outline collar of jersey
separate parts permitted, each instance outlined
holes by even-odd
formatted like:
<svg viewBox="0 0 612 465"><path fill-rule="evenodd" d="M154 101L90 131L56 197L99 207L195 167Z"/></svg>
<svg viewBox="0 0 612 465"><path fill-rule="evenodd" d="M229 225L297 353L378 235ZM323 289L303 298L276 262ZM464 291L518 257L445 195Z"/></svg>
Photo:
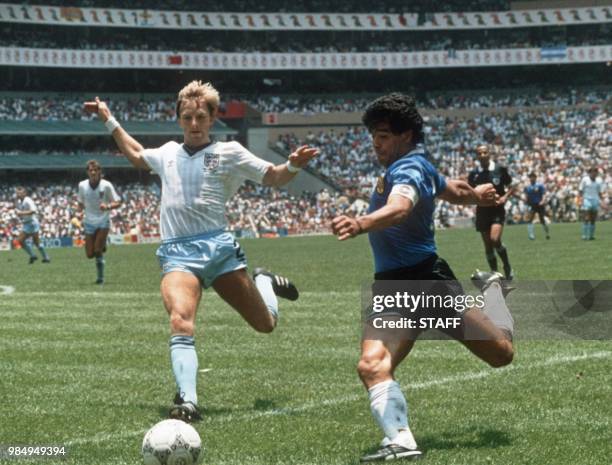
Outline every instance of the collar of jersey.
<svg viewBox="0 0 612 465"><path fill-rule="evenodd" d="M496 166L494 161L490 161L489 164L487 172L488 171L494 171ZM480 173L481 172L485 171L484 170L481 165L479 168Z"/></svg>
<svg viewBox="0 0 612 465"><path fill-rule="evenodd" d="M193 151L186 146L186 144L182 143L181 146L182 149L190 158L196 155L204 150L214 144L214 141L211 140L210 142L200 147Z"/></svg>

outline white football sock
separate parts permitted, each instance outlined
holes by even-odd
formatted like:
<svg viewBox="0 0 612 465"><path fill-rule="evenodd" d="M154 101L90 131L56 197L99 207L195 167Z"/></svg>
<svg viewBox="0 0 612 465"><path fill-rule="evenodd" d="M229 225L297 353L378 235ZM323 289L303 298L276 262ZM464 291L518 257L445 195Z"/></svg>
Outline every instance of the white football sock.
<svg viewBox="0 0 612 465"><path fill-rule="evenodd" d="M407 403L398 383L393 380L388 380L377 384L371 387L368 391L369 395L371 412L379 425L383 430L385 434L387 442L400 445L409 449L416 449L416 442L408 425L408 420Z"/></svg>
<svg viewBox="0 0 612 465"><path fill-rule="evenodd" d="M508 331L512 335L514 331L514 320L505 302L502 291L501 286L498 282L493 282L484 292L484 313L491 321L494 325L500 329Z"/></svg>
<svg viewBox="0 0 612 465"><path fill-rule="evenodd" d="M269 312L272 316L275 322L279 319L278 300L274 292L272 284L272 279L268 276L260 274L255 277L255 284L260 293Z"/></svg>

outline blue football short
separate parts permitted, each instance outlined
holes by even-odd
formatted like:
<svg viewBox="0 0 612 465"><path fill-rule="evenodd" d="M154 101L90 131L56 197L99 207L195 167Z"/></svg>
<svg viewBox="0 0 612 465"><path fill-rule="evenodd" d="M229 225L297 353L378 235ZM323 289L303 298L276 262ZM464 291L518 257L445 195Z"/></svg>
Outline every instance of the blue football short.
<svg viewBox="0 0 612 465"><path fill-rule="evenodd" d="M39 232L40 230L40 226L38 220L34 218L31 221L23 223L22 230L26 235L32 235Z"/></svg>
<svg viewBox="0 0 612 465"><path fill-rule="evenodd" d="M110 220L105 220L98 223L91 223L85 222L84 225L84 231L86 235L94 235L98 229L110 229Z"/></svg>
<svg viewBox="0 0 612 465"><path fill-rule="evenodd" d="M221 230L195 236L185 237L164 241L156 252L162 269L162 275L175 271L188 272L198 277L204 289L209 287L218 276L247 267L246 257L240 246L231 234Z"/></svg>
<svg viewBox="0 0 612 465"><path fill-rule="evenodd" d="M599 207L599 199L596 199L584 198L583 201L582 209L588 211L597 211Z"/></svg>

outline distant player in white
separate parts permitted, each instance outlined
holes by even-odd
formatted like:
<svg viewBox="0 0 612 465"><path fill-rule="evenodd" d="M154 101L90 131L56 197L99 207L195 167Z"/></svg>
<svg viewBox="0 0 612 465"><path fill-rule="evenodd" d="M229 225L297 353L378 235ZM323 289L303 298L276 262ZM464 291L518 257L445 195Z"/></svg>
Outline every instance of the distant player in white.
<svg viewBox="0 0 612 465"><path fill-rule="evenodd" d="M209 84L194 80L178 93L176 114L183 132L183 144L169 142L156 149L145 149L122 128L112 116L106 104L98 99L85 103L86 110L98 113L120 149L136 168L154 170L162 180L161 223L162 243L157 252L162 268L161 294L170 319L170 355L178 392L169 413L170 417L190 421L201 419L197 405L196 382L198 364L193 335L196 313L203 288L211 287L257 331L269 334L275 327L278 317L278 296L294 300L298 298L298 290L287 279L260 269L254 270L254 282L248 274L245 255L231 234L226 233L225 204L245 179L270 186L282 186L292 180L298 171L317 155L318 150L303 145L290 155L287 163L275 165L258 158L237 142L214 142L208 137L219 108L219 93Z"/></svg>
<svg viewBox="0 0 612 465"><path fill-rule="evenodd" d="M95 160L89 160L87 164L88 179L80 182L78 188L78 200L80 205L85 211L84 223L85 241L85 250L87 258L96 258L97 279L95 284L103 284L105 263L103 255L106 249L106 242L110 227L110 210L119 207L122 203L119 196L110 182L101 178L102 174L101 165Z"/></svg>
<svg viewBox="0 0 612 465"><path fill-rule="evenodd" d="M583 177L579 185L579 189L582 200L581 208L583 216L582 235L582 240L594 240L595 224L600 203L603 199L604 185L602 180L598 175L598 167L590 167L589 174Z"/></svg>
<svg viewBox="0 0 612 465"><path fill-rule="evenodd" d="M30 256L29 263L33 264L38 258L33 251L27 239L31 237L33 242L39 250L43 259L42 263L50 263L50 260L43 245L40 241L39 235L40 227L38 220L36 216L37 212L37 208L35 203L27 194L26 189L22 186L18 186L16 189L17 200L15 213L20 217L22 224L22 229L18 236L18 240L22 248Z"/></svg>

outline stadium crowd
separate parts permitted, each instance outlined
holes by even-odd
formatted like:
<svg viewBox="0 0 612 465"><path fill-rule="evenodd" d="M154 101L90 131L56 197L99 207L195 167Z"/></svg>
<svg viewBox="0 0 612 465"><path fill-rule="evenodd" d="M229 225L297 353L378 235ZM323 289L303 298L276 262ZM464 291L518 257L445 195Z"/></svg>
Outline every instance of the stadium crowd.
<svg viewBox="0 0 612 465"><path fill-rule="evenodd" d="M478 143L485 142L493 146L497 160L510 168L516 183L520 186L527 185L529 172L536 172L548 190L548 200L554 221L576 221L578 215L576 200L580 180L590 166L597 165L606 181L610 186L609 160L612 153L612 135L608 113L599 107L563 111L531 111L519 112L514 115L502 114L482 115L468 119L455 119L432 116L426 122L426 144L442 173L451 178L465 178L471 169L475 167L474 150ZM331 131L310 132L303 140L292 134L281 135L276 143L276 150L286 153L305 143L319 147L322 153L311 164L312 169L340 189L357 188L361 197L366 199L380 170L372 156L368 131L363 128L352 128L344 132ZM507 207L511 222L521 222L527 207L520 195L523 188L519 188ZM450 223L457 217L472 218L473 208L443 204L439 208L442 217Z"/></svg>
<svg viewBox="0 0 612 465"><path fill-rule="evenodd" d="M287 191L274 190L246 183L228 203L228 228L240 236L266 234L307 234L328 232L329 221L340 212L350 212L358 214L368 207L365 201L350 201L348 195L328 192L324 190L316 194L304 193L298 197L290 196ZM77 186L66 184L34 184L26 186L29 195L37 205L42 238L70 237L77 240L83 236L82 213L77 200ZM120 207L111 211L111 233L159 237L160 190L156 184L146 185L138 183L114 184L123 202ZM11 241L16 238L21 226L15 211L15 185L9 186L0 187L0 241Z"/></svg>
<svg viewBox="0 0 612 465"><path fill-rule="evenodd" d="M120 29L113 28L112 35L113 40L109 40L109 33L92 34L86 29L77 29L65 34L52 27L35 25L13 25L7 24L0 31L0 46L15 47L89 50L121 50L226 53L347 53L368 52L372 53L488 49L502 49L600 45L609 44L610 28L606 25L599 26L600 30L595 34L592 26L575 26L566 30L541 30L537 28L523 28L495 30L440 31L415 32L411 31L401 31L390 33L386 31L352 31L343 33L322 31L244 31L238 34L234 31L217 31L212 36L206 31L185 29L176 31L172 34L151 34L149 30Z"/></svg>
<svg viewBox="0 0 612 465"><path fill-rule="evenodd" d="M448 178L464 178L475 165L474 148L480 142L490 143L496 160L509 166L517 190L507 205L508 221L515 224L523 221L527 208L521 194L531 172L535 172L547 188L547 203L553 221L577 221L579 213L577 203L579 182L590 166L597 165L607 186L612 185L612 177L609 164L612 146L609 115L601 107L560 111L527 111L509 115L505 114L481 115L473 119L429 118L425 125L427 146L440 170ZM370 136L364 128L356 127L343 131L329 131L311 132L302 140L291 134L281 136L275 145L277 150L287 153L304 143L319 147L322 153L312 162L310 169L337 187L337 192L304 193L297 198L285 192L246 184L228 203L228 225L239 234L291 234L324 232L328 230L329 220L341 211L357 214L367 208L367 200L378 175L383 173L372 156ZM125 202L111 214L113 232L119 234L159 235L159 190L156 185L126 184L115 186ZM72 236L79 237L83 231L76 199L76 185L33 185L30 196L38 203L44 237ZM19 226L14 210L14 187L4 186L0 190L0 239L14 237ZM455 206L440 201L436 215L437 226L444 227L473 219L473 207ZM604 208L600 217L609 218L611 212ZM609 204L609 191L606 191L603 205Z"/></svg>
<svg viewBox="0 0 612 465"><path fill-rule="evenodd" d="M593 104L609 101L612 97L612 90L569 88L540 90L534 89L511 90L492 93L467 94L463 93L426 93L417 98L419 107L425 109L447 110L467 108L488 108L546 106L556 107ZM334 112L361 112L373 96L357 95L349 96L330 96L262 95L256 97L241 95L223 95L224 102L241 101L261 112L289 113L310 115L310 114ZM5 95L0 96L0 120L22 121L31 120L57 121L70 120L92 120L96 116L83 112L82 103L87 97L43 96L36 94L29 96ZM117 96L105 98L119 121L174 121L176 100L172 97L153 99L139 99L132 96Z"/></svg>
<svg viewBox="0 0 612 465"><path fill-rule="evenodd" d="M522 222L527 209L521 194L530 172L535 172L547 188L547 202L553 221L577 221L579 213L576 203L579 181L590 166L597 165L607 186L612 185L609 162L612 151L612 134L607 106L600 103L609 101L610 91L574 91L565 93L541 93L538 98L527 95L482 95L474 99L459 95L426 96L423 100L429 108L470 108L548 102L549 108L530 108L512 112L481 114L474 117L426 116L426 144L441 172L449 178L464 178L475 165L474 148L481 141L490 144L495 157L509 167L517 186L517 193L507 204L509 222ZM246 185L228 204L228 226L239 234L288 234L322 232L328 229L329 219L343 211L358 213L367 207L367 200L377 177L382 171L373 158L370 136L363 127L309 132L302 140L291 133L280 136L272 147L285 155L303 143L319 147L322 153L308 166L310 170L337 188L337 192L323 192L292 197L287 192ZM76 185L40 183L31 186L31 195L39 206L43 237L82 236L82 225L76 201ZM117 188L125 203L111 214L114 234L158 235L159 190L156 185L118 184ZM81 112L81 100L3 97L0 101L0 119L71 119L88 118ZM328 111L332 108L359 109L366 99L354 98L293 99L261 98L253 105L273 110L308 108L314 111ZM174 99L145 102L121 99L111 103L116 115L123 120L134 119L156 120L174 117ZM4 185L0 190L0 239L14 237L19 226L14 210L14 186ZM436 216L439 227L469 222L473 215L473 209L440 202ZM33 143L22 147L5 147L1 155L15 156L37 145ZM49 145L45 151L62 157L69 154ZM103 153L104 149L87 146L86 152ZM603 209L602 215L609 218L610 212Z"/></svg>

